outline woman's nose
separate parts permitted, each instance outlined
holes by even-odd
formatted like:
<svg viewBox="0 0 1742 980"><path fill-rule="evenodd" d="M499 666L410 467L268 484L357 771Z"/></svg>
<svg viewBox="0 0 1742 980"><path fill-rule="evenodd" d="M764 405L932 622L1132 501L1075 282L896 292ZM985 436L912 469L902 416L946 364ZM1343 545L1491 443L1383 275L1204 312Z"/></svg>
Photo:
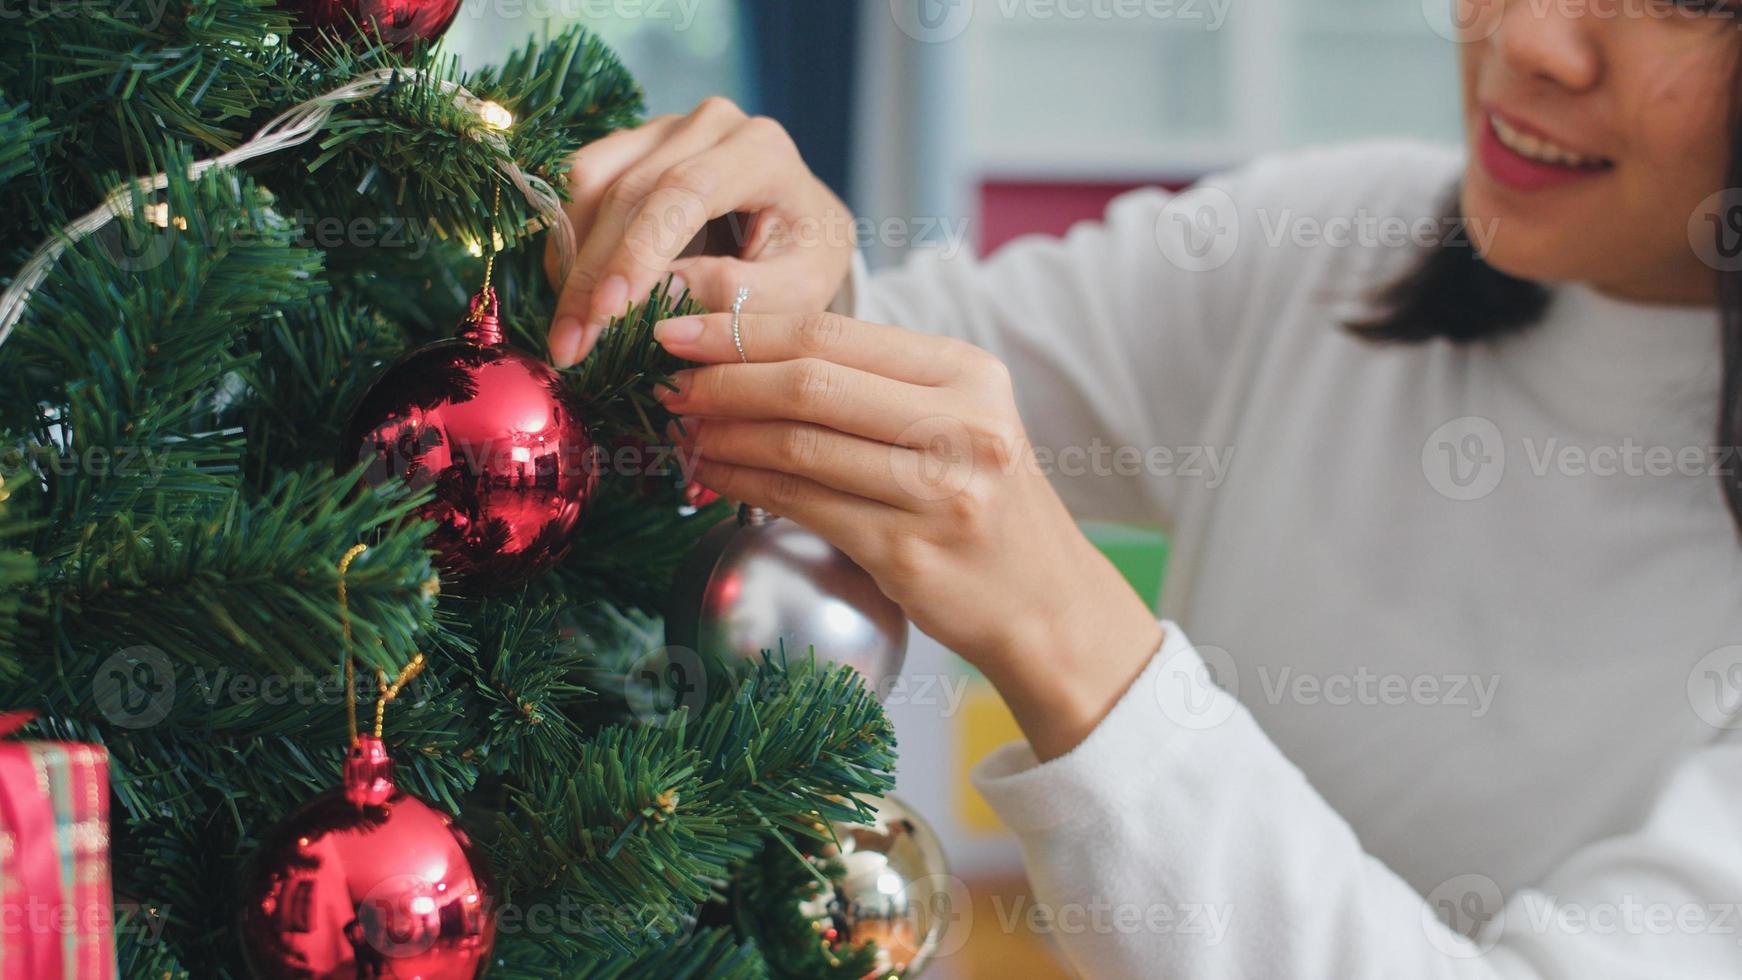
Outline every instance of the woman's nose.
<svg viewBox="0 0 1742 980"><path fill-rule="evenodd" d="M1593 3L1562 0L1460 0L1475 6L1500 7L1499 11L1488 11L1487 16L1500 16L1498 29L1489 40L1509 67L1521 77L1544 81L1574 91L1586 90L1598 85L1602 72L1601 52L1594 32L1597 18L1588 11Z"/></svg>

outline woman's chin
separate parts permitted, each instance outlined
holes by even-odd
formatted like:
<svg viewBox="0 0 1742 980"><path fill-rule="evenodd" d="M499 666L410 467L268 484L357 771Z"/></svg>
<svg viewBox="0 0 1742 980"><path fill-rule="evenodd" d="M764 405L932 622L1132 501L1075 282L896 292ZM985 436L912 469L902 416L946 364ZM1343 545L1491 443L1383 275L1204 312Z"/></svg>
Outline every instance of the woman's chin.
<svg viewBox="0 0 1742 980"><path fill-rule="evenodd" d="M1480 179L1466 181L1460 206L1470 247L1475 247L1486 263L1497 270L1518 279L1545 282L1575 281L1585 278L1591 267L1588 236L1567 232L1579 223L1547 221L1541 213L1527 215L1494 199L1485 193Z"/></svg>

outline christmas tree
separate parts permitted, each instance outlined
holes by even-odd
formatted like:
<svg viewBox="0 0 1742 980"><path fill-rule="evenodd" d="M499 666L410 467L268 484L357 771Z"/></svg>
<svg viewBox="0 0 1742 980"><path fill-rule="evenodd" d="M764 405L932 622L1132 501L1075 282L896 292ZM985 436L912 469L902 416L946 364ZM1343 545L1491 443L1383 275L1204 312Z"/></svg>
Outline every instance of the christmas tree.
<svg viewBox="0 0 1742 980"><path fill-rule="evenodd" d="M573 150L640 118L641 91L608 49L581 28L528 47L499 66L464 72L434 44L320 39L271 0L169 0L151 4L32 4L0 22L0 210L9 285L45 243L67 242L0 341L0 710L35 711L34 738L102 743L112 756L114 886L123 976L237 977L247 973L237 925L240 879L264 834L300 804L336 784L347 749L343 662L353 656L364 710L373 708L377 671L393 677L421 653L429 666L384 714L400 786L451 815L489 859L503 916L490 960L491 977L864 976L866 952L825 948L801 906L818 888L807 853L891 784L893 733L858 674L796 658L724 665L675 681L661 657L660 611L675 566L726 507L687 508L679 475L608 466L560 565L503 595L470 595L442 581L417 510L429 493L334 464L347 413L385 366L409 348L451 336L496 249L493 281L509 343L539 356L554 297L546 277L541 216L510 169L560 189ZM587 362L561 376L599 446L658 447L669 418L652 395L677 365L649 340L652 324L689 303L660 290L616 323ZM229 165L194 166L238 149L274 117L362 79L367 91L334 102L311 137ZM65 229L108 200L116 217L84 238Z"/></svg>

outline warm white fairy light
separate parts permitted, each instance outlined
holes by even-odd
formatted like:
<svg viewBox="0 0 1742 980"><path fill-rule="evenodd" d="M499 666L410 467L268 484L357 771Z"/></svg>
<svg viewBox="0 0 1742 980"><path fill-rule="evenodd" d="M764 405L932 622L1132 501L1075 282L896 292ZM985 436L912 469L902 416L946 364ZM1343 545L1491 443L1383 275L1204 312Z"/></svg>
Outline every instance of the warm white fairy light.
<svg viewBox="0 0 1742 980"><path fill-rule="evenodd" d="M181 216L171 217L168 204L159 202L145 205L142 213L147 221L159 228L167 229L172 225L181 230L186 230L188 226L186 218Z"/></svg>
<svg viewBox="0 0 1742 980"><path fill-rule="evenodd" d="M478 110L481 121L486 125L497 130L506 130L512 127L514 120L513 114L507 108L493 101L487 101L482 103Z"/></svg>
<svg viewBox="0 0 1742 980"><path fill-rule="evenodd" d="M469 254L475 257L481 257L485 254L483 245L479 240L467 238L466 243L466 248ZM493 232L491 250L495 252L502 252L506 246L506 241L500 232Z"/></svg>

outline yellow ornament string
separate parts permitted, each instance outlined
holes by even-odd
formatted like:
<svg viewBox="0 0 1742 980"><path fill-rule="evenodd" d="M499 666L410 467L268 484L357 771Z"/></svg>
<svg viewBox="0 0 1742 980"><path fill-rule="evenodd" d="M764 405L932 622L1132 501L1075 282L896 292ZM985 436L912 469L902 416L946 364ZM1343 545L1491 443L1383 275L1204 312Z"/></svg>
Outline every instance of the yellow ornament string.
<svg viewBox="0 0 1742 980"><path fill-rule="evenodd" d="M354 633L349 610L347 576L353 562L369 549L366 544L357 544L348 550L341 559L338 568L338 597L345 656L344 660L346 703L349 743L354 746L359 740L356 706L355 662L353 653ZM377 677L382 693L377 701L373 734L377 740L383 736L384 716L387 703L397 698L404 686L421 673L428 663L420 651L390 684L385 671L377 670Z"/></svg>
<svg viewBox="0 0 1742 980"><path fill-rule="evenodd" d="M494 263L498 252L497 240L498 236L495 230L495 223L499 216L501 195L501 181L495 181L495 188L491 214L490 240L484 275L483 289L486 293L493 294L493 277Z"/></svg>
<svg viewBox="0 0 1742 980"><path fill-rule="evenodd" d="M338 596L344 648L344 660L346 703L349 744L355 746L359 740L356 714L356 695L354 658L352 652L354 639L348 604L347 574L353 561L369 549L367 545L359 543L346 552L338 565Z"/></svg>
<svg viewBox="0 0 1742 980"><path fill-rule="evenodd" d="M375 738L379 739L383 737L384 714L387 703L395 699L403 687L422 672L426 664L424 656L419 652L390 685L385 671L377 670L378 682L382 688L382 693L376 704L376 715L373 733Z"/></svg>
<svg viewBox="0 0 1742 980"><path fill-rule="evenodd" d="M491 212L491 222L488 231L490 239L487 245L479 242L478 249L485 252L486 261L480 295L484 297L484 304L474 307L470 318L475 322L483 316L488 307L497 300L493 285L494 265L499 248L501 237L495 230L495 223L500 213L501 201L501 185L499 180L496 184Z"/></svg>

